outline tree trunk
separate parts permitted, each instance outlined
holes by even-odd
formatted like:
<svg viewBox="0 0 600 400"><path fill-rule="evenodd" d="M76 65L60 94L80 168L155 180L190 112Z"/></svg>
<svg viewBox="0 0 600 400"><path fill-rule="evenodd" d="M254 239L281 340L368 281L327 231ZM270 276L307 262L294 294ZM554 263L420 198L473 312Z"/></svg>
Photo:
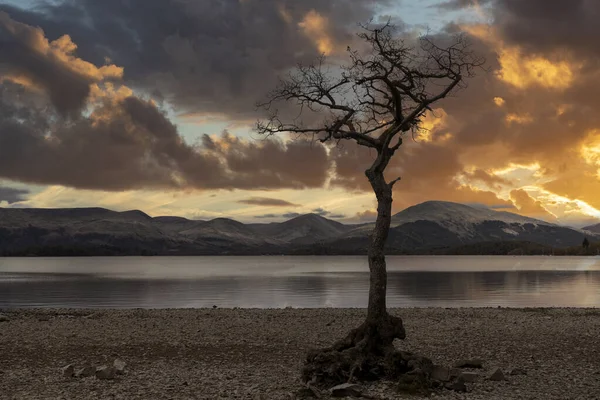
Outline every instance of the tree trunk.
<svg viewBox="0 0 600 400"><path fill-rule="evenodd" d="M368 252L368 260L370 272L370 285L367 318L360 326L350 331L346 337L336 342L332 347L310 352L303 369L303 380L324 387L347 381L376 379L386 376L397 376L405 373L415 366L409 367L409 362L414 358L410 353L396 351L393 344L394 339L405 339L405 332L401 318L388 314L386 307L387 275L385 257L385 247L391 222L392 196L392 187L385 180L381 171L369 169L366 173L376 195L378 206L378 211L375 227L370 238L370 244Z"/></svg>
<svg viewBox="0 0 600 400"><path fill-rule="evenodd" d="M368 259L370 274L370 283L367 321L373 323L380 321L387 315L386 308L387 276L385 256L385 246L387 239L391 222L392 196L392 191L390 186L386 183L382 174L377 175L366 173L376 195L378 206L375 227L372 233L371 240L368 252Z"/></svg>

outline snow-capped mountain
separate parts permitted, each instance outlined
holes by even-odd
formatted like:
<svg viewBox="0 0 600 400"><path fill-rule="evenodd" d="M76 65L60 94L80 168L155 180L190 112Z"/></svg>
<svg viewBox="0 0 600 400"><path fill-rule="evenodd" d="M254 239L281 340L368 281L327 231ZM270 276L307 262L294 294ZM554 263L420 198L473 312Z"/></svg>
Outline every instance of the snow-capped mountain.
<svg viewBox="0 0 600 400"><path fill-rule="evenodd" d="M140 211L117 212L99 208L59 209L0 209L0 254L54 254L58 255L85 254L196 254L200 255L215 254L362 254L366 252L373 224L347 225L313 214L303 215L281 223L259 224L246 224L226 218L219 218L208 221L198 221L166 216L153 218ZM594 239L592 226L582 231L514 214L449 202L429 201L408 208L393 216L387 249L391 254L406 253L427 253L437 249L446 249L479 243L500 242L526 242L556 248L580 245L585 235Z"/></svg>

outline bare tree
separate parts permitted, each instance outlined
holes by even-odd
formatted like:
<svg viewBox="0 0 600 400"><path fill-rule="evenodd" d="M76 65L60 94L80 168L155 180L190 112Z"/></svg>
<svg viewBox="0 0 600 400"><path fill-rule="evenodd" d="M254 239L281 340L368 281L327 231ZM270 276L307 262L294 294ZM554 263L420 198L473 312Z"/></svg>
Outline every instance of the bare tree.
<svg viewBox="0 0 600 400"><path fill-rule="evenodd" d="M370 272L370 285L367 317L363 323L330 348L311 353L308 358L303 373L304 380L324 385L387 374L395 367L381 362L394 354L393 339L405 339L405 332L401 318L388 314L386 307L387 276L384 249L391 223L392 188L401 178L386 180L384 173L391 159L402 144L406 133L418 130L421 119L433 104L464 87L465 78L472 77L476 68L482 66L483 61L474 54L464 36L458 35L447 45L437 45L430 37L421 37L413 47L397 36L394 27L388 23L381 27L364 26L359 36L367 46L367 52L348 49L350 64L335 69L327 65L324 56L308 67L300 65L269 94L267 101L259 105L270 111L270 117L257 123L257 132L267 135L282 133L309 134L322 142L348 140L376 151L376 157L365 173L377 199L377 216L368 251L368 261ZM296 103L300 110L298 117L284 121L274 104L282 101Z"/></svg>

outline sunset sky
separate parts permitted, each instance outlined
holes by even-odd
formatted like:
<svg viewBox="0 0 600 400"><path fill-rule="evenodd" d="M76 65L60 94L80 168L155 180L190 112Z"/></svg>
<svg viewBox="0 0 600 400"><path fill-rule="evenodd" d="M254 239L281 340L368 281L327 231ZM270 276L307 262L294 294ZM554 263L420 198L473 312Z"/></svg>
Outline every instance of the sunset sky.
<svg viewBox="0 0 600 400"><path fill-rule="evenodd" d="M600 220L600 36L600 1L572 0L431 0L427 1L347 0L60 0L46 1L0 0L0 207L104 207L116 210L139 209L151 215L176 215L192 218L230 217L245 222L271 222L312 211L343 222L372 221L376 202L363 173L374 154L351 143L327 146L296 137L262 138L251 129L261 115L255 106L288 70L325 52L332 65L347 62L346 48L357 44L358 23L392 20L409 39L428 32L440 39L459 30L467 33L475 50L487 59L487 71L481 71L464 90L438 104L424 122L424 131L404 144L389 167L388 177L403 176L394 189L395 212L430 199L482 205L577 227Z"/></svg>

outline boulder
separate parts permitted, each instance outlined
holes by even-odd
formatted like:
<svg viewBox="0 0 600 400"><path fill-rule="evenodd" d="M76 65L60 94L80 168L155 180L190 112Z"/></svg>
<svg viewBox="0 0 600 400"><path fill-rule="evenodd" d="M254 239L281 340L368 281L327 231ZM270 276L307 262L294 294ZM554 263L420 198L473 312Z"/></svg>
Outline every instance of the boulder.
<svg viewBox="0 0 600 400"><path fill-rule="evenodd" d="M95 375L96 371L94 367L88 364L86 364L81 368L77 370L76 369L75 375L76 377L81 378L89 377Z"/></svg>
<svg viewBox="0 0 600 400"><path fill-rule="evenodd" d="M114 360L113 365L116 370L116 373L121 375L125 373L126 363L122 360L117 358L117 359Z"/></svg>
<svg viewBox="0 0 600 400"><path fill-rule="evenodd" d="M448 389L458 392L466 392L467 388L465 383L459 376L459 378L454 381L455 382L450 382L446 383L445 387Z"/></svg>
<svg viewBox="0 0 600 400"><path fill-rule="evenodd" d="M447 367L436 365L434 365L431 372L431 379L442 382L446 382L450 380L450 369Z"/></svg>
<svg viewBox="0 0 600 400"><path fill-rule="evenodd" d="M72 364L70 364L62 368L62 373L64 377L69 378L73 377L75 372L75 366Z"/></svg>
<svg viewBox="0 0 600 400"><path fill-rule="evenodd" d="M450 380L454 379L460 376L460 375L463 371L461 369L457 368L451 368L449 372L449 374Z"/></svg>
<svg viewBox="0 0 600 400"><path fill-rule="evenodd" d="M490 376L489 375L488 380L493 381L502 381L506 380L504 374L500 368L495 368L497 369L494 369Z"/></svg>
<svg viewBox="0 0 600 400"><path fill-rule="evenodd" d="M466 359L464 360L459 360L459 361L455 363L454 367L457 368L472 368L479 369L483 368L483 361L480 359Z"/></svg>
<svg viewBox="0 0 600 400"><path fill-rule="evenodd" d="M362 390L360 386L355 384L345 383L336 386L330 389L331 396L336 398L345 397L362 397Z"/></svg>
<svg viewBox="0 0 600 400"><path fill-rule="evenodd" d="M96 378L103 380L111 380L115 378L117 370L112 366L102 366L97 368L96 369L95 374Z"/></svg>
<svg viewBox="0 0 600 400"><path fill-rule="evenodd" d="M7 316L3 314L0 314L0 322L9 322L10 320L11 319Z"/></svg>
<svg viewBox="0 0 600 400"><path fill-rule="evenodd" d="M299 400L302 399L314 399L318 398L318 396L311 388L307 387L306 388L302 388L296 391L294 397L294 398Z"/></svg>
<svg viewBox="0 0 600 400"><path fill-rule="evenodd" d="M470 383L476 382L479 379L480 375L476 373L472 372L463 372L459 375L459 379L460 379L465 382Z"/></svg>
<svg viewBox="0 0 600 400"><path fill-rule="evenodd" d="M525 369L519 368L514 368L508 373L511 375L527 375L527 371Z"/></svg>

